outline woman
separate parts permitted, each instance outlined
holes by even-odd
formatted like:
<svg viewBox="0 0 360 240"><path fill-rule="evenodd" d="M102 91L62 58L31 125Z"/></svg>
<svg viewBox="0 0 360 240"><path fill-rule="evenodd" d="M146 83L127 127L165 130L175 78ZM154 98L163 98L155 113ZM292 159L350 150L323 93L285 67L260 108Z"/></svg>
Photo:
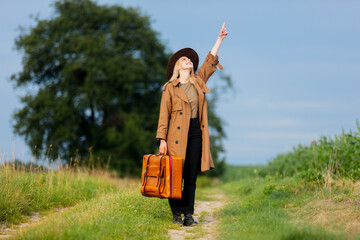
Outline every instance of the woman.
<svg viewBox="0 0 360 240"><path fill-rule="evenodd" d="M222 70L222 66L218 62L218 58L217 53L222 41L227 35L224 21L217 40L211 51L207 55L206 59L196 75L199 60L197 54L192 48L184 48L175 53L170 59L167 66L167 74L169 81L164 84L160 108L158 127L156 137L160 142L159 152L171 155L181 156L183 160L183 177L184 183L182 195L182 199L169 199L169 203L173 214L173 222L189 226L198 223L193 219L196 182L197 174L214 168L210 150L207 109L207 104L205 94L211 92L206 85L207 80L216 70L218 65ZM184 220L180 217L183 212Z"/></svg>

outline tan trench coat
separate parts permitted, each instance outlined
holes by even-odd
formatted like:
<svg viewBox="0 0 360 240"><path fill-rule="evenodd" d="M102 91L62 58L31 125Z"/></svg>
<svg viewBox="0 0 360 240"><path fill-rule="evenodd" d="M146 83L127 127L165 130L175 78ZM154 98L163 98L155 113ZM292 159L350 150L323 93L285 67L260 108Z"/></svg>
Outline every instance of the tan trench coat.
<svg viewBox="0 0 360 240"><path fill-rule="evenodd" d="M160 108L158 127L156 137L158 140L163 139L167 142L168 154L171 155L181 156L184 162L185 160L189 127L191 115L191 110L189 102L185 93L179 85L179 81L178 79L164 84ZM207 103L205 94L210 92L210 91L206 84L209 78L217 69L217 64L222 70L222 66L218 63L218 56L214 56L209 52L204 62L196 75L196 83L194 84L197 90L199 98L199 119L202 132L202 145L201 168L201 172L204 172L214 168L214 164L212 158L210 150L210 143L208 123Z"/></svg>

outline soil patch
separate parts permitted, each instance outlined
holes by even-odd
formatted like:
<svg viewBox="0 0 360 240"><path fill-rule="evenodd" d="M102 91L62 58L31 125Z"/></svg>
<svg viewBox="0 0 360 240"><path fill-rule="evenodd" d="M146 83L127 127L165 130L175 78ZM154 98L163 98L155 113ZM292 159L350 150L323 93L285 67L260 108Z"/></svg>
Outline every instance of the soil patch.
<svg viewBox="0 0 360 240"><path fill-rule="evenodd" d="M11 237L26 227L31 226L37 224L46 219L51 215L57 214L73 207L67 207L65 208L54 208L52 213L48 215L40 216L40 212L33 212L33 214L32 215L28 217L27 222L22 223L18 225L13 225L10 227L6 227L6 224L2 224L0 227L0 239L5 239Z"/></svg>

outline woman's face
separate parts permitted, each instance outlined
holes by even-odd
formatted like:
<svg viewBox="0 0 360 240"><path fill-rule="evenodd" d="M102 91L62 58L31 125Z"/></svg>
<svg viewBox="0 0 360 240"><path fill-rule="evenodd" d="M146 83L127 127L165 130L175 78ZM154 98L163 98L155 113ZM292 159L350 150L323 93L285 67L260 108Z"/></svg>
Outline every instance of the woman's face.
<svg viewBox="0 0 360 240"><path fill-rule="evenodd" d="M179 60L179 66L178 64L179 68L177 69L182 70L189 69L193 69L193 64L191 60L187 57L186 56L182 56Z"/></svg>

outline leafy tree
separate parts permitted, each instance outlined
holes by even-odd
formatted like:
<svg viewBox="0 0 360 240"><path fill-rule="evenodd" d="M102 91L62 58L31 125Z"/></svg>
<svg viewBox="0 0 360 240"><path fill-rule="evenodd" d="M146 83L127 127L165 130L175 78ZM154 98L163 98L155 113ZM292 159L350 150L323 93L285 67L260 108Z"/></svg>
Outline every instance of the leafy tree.
<svg viewBox="0 0 360 240"><path fill-rule="evenodd" d="M118 6L100 6L89 0L62 0L55 2L55 15L49 20L37 20L37 25L28 31L23 31L15 42L17 49L24 51L23 70L11 77L17 87L36 86L36 90L21 98L24 107L14 114L15 121L14 132L25 137L25 141L34 151L55 158L58 154L67 159L76 155L86 156L91 148L95 159L106 160L111 155L111 165L122 172L132 172L138 168L142 153L153 152L156 142L154 134L157 126L159 103L161 96L161 86L166 80L166 66L170 55L164 52L165 46L157 39L157 34L150 26L149 17L140 15L137 9Z"/></svg>
<svg viewBox="0 0 360 240"><path fill-rule="evenodd" d="M15 41L17 49L24 52L22 71L11 76L17 87L31 87L32 91L20 99L24 107L14 113L14 132L25 137L25 141L35 154L42 154L54 159L59 155L65 159L87 157L86 161L110 162L110 166L122 174L129 173L139 174L143 154L158 151L158 144L155 138L161 95L161 87L166 81L166 67L170 54L165 52L165 47L159 40L155 31L151 29L149 17L141 15L137 9L118 6L101 6L90 0L59 0L54 3L55 13L51 20L36 20L36 26L28 30L23 30ZM221 120L215 113L215 104L217 97L210 101L209 123L212 130L211 143L215 164L217 165L219 153L223 152L221 140L225 137ZM224 160L220 161L220 170Z"/></svg>

